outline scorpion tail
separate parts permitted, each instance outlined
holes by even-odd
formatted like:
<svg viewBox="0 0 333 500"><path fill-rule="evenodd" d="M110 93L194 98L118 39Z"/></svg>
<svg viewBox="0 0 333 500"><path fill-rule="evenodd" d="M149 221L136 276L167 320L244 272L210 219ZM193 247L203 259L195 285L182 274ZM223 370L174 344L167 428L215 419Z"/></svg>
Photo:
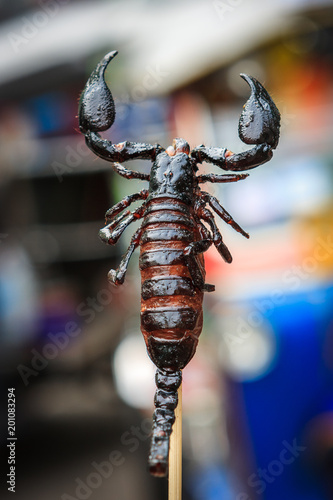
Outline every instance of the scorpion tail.
<svg viewBox="0 0 333 500"><path fill-rule="evenodd" d="M174 411L178 403L178 396L177 392L182 380L182 375L181 371L168 372L168 371L157 369L155 378L156 382L157 390L155 394L155 409L153 417L152 438L149 459L149 465L150 473L157 477L163 477L167 475L168 471L169 449L170 436L172 431L172 427L175 420L175 415Z"/></svg>
<svg viewBox="0 0 333 500"><path fill-rule="evenodd" d="M105 71L110 61L117 55L118 51L112 51L104 56L90 76L81 95L79 105L79 127L81 132L85 134L89 131L94 132L100 132L109 129L114 122L115 116L115 107L113 98L104 78Z"/></svg>

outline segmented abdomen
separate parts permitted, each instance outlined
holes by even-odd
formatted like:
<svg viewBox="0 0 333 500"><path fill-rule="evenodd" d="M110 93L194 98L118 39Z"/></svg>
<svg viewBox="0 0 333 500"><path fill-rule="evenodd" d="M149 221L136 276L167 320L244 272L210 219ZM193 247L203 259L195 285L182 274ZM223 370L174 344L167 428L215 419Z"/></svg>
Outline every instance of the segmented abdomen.
<svg viewBox="0 0 333 500"><path fill-rule="evenodd" d="M151 201L147 206L142 226L143 230L140 245L140 266L142 282L141 295L141 330L144 336L149 355L158 368L172 371L181 369L187 364L194 354L202 327L202 305L203 293L194 285L184 258L183 250L192 242L200 238L196 224L192 216L190 207L180 201L170 198L164 198ZM203 257L200 255L199 261L203 270Z"/></svg>

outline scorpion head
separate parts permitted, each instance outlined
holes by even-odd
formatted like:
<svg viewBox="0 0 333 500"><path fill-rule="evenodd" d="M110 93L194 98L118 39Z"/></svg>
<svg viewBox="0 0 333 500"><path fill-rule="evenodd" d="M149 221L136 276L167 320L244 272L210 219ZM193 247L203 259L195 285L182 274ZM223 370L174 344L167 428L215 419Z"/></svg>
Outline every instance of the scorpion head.
<svg viewBox="0 0 333 500"><path fill-rule="evenodd" d="M150 194L147 201L153 198L164 197L170 197L179 199L188 204L192 204L193 190L193 185L195 181L195 177L193 174L193 163L189 157L190 149L189 145L184 139L176 138L171 146L168 147L166 151L158 155L150 171L150 183L149 188Z"/></svg>
<svg viewBox="0 0 333 500"><path fill-rule="evenodd" d="M190 151L190 147L188 143L183 139L179 138L177 138L173 140L173 142L172 146L169 146L166 151L169 156L173 156L177 154L178 153L184 153L188 155L189 155Z"/></svg>
<svg viewBox="0 0 333 500"><path fill-rule="evenodd" d="M177 138L173 140L173 146L175 150L176 153L186 153L187 155L190 153L190 149L189 145L186 140L179 138Z"/></svg>

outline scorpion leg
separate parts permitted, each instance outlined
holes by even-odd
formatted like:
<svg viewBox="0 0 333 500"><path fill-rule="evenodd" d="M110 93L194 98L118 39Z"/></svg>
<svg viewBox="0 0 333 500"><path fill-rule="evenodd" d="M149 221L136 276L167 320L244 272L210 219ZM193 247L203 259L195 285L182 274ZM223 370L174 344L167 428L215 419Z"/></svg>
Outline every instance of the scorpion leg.
<svg viewBox="0 0 333 500"><path fill-rule="evenodd" d="M198 216L209 224L213 233L213 241L216 248L224 260L228 263L232 263L232 257L229 250L223 241L222 236L218 229L212 213L207 209L200 207L198 211Z"/></svg>
<svg viewBox="0 0 333 500"><path fill-rule="evenodd" d="M131 214L130 209L125 212L120 214L116 217L114 217L110 220L109 224L102 229L99 234L100 237L103 242L113 244L116 242L112 241L109 242L109 238L112 232L112 230L116 228L120 223L126 219L127 216L128 218ZM130 223L129 221L128 224Z"/></svg>
<svg viewBox="0 0 333 500"><path fill-rule="evenodd" d="M150 179L150 175L148 174L143 173L134 171L124 167L120 164L116 162L113 162L111 166L114 171L121 176L127 179L137 179L149 181Z"/></svg>
<svg viewBox="0 0 333 500"><path fill-rule="evenodd" d="M112 221L99 231L99 237L103 242L108 244L113 245L117 242L126 228L136 219L133 214L128 211L124 214L121 214L118 218Z"/></svg>
<svg viewBox="0 0 333 500"><path fill-rule="evenodd" d="M186 262L188 268L195 286L204 291L211 292L215 290L215 285L205 284L204 276L197 261L196 256L201 253L205 252L212 245L212 240L207 230L207 237L201 240L190 243L184 250L184 255Z"/></svg>
<svg viewBox="0 0 333 500"><path fill-rule="evenodd" d="M134 221L142 218L146 204L143 204L134 211L132 212L127 211L125 214L121 214L106 226L100 230L99 235L102 241L112 245L116 243L126 228ZM130 244L117 270L109 270L108 277L109 281L116 285L122 284L124 280L130 258L135 249L139 244L142 231L140 227L133 236Z"/></svg>
<svg viewBox="0 0 333 500"><path fill-rule="evenodd" d="M211 174L206 174L197 176L197 179L199 183L209 182L216 183L221 183L234 182L245 179L250 174L217 174L209 173Z"/></svg>
<svg viewBox="0 0 333 500"><path fill-rule="evenodd" d="M202 191L199 195L207 202L208 202L211 207L225 222L233 227L237 232L241 233L244 237L249 238L249 234L242 229L232 217L221 205L217 199L213 196L206 192Z"/></svg>
<svg viewBox="0 0 333 500"><path fill-rule="evenodd" d="M130 244L117 269L115 270L111 269L108 274L108 279L112 284L117 285L123 284L127 270L130 259L134 251L139 244L142 231L140 227L134 234L131 240Z"/></svg>
<svg viewBox="0 0 333 500"><path fill-rule="evenodd" d="M102 241L108 244L113 245L117 242L126 228L133 222L143 217L145 207L145 203L132 212L127 211L125 214L122 214L99 231L99 236Z"/></svg>
<svg viewBox="0 0 333 500"><path fill-rule="evenodd" d="M122 211L130 205L135 201L142 199L146 199L148 197L149 191L145 189L144 189L140 191L140 192L129 195L124 198L123 199L108 210L105 215L107 221L111 219Z"/></svg>

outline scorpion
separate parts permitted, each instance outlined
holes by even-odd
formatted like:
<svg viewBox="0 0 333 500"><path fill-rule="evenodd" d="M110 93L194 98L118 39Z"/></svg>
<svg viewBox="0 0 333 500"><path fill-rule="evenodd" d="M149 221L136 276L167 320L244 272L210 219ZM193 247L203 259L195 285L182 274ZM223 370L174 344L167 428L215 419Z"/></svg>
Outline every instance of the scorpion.
<svg viewBox="0 0 333 500"><path fill-rule="evenodd" d="M225 222L245 237L250 237L223 207L216 197L201 189L200 184L235 182L246 178L248 174L239 173L217 174L198 174L198 165L204 162L210 163L225 171L240 172L254 168L270 160L279 141L280 113L267 91L255 78L245 74L240 75L250 86L251 94L240 116L238 132L240 140L255 147L240 153L234 153L225 148L200 145L191 150L187 141L180 138L174 139L172 145L165 149L159 145L125 141L117 144L103 138L98 134L112 127L115 119L115 108L112 94L105 81L105 71L110 61L118 54L113 50L102 59L91 74L81 95L79 106L79 129L84 135L87 146L98 156L110 162L114 172L127 179L137 179L149 182L149 188L127 196L108 210L105 216L106 224L99 234L102 241L110 245L116 244L124 231L131 223L140 219L142 223L132 237L128 248L117 269L111 269L108 274L109 281L116 286L123 284L130 259L135 249L140 246L139 264L141 275L141 329L149 356L157 368L155 380L157 388L155 395L151 444L148 462L151 474L160 477L168 474L169 442L178 401L177 391L181 383L183 370L195 353L203 323L202 303L204 292L214 292L215 286L205 282L204 252L213 244L226 263L231 263L232 257L222 238L214 217L214 212ZM149 160L153 163L149 174L126 169L121 163L135 159ZM132 211L124 210L137 200L142 200L142 204Z"/></svg>

